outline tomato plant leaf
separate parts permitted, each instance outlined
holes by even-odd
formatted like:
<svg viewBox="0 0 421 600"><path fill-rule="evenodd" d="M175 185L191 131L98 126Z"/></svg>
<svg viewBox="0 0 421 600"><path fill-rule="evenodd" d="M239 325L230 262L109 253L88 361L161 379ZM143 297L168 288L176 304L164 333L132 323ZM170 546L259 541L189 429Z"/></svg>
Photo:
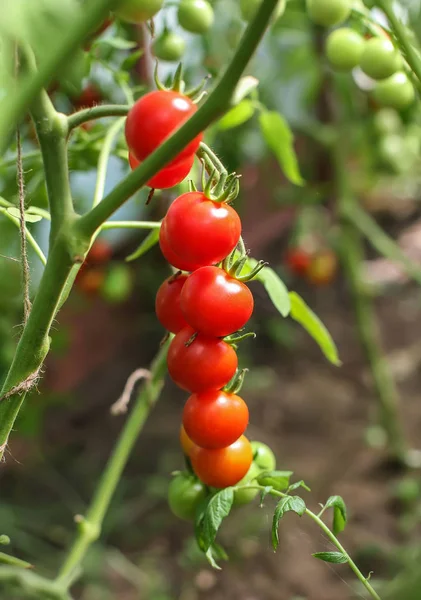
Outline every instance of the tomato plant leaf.
<svg viewBox="0 0 421 600"><path fill-rule="evenodd" d="M311 488L306 485L306 483L302 480L299 481L292 484L288 487L287 493L289 493L301 487L306 490L306 491L311 492Z"/></svg>
<svg viewBox="0 0 421 600"><path fill-rule="evenodd" d="M345 503L342 497L337 495L329 497L325 505L325 508L329 508L333 507L334 511L333 520L333 531L335 535L336 535L344 530L347 522L347 511Z"/></svg>
<svg viewBox="0 0 421 600"><path fill-rule="evenodd" d="M317 553L313 553L312 556L320 560L331 563L336 564L344 564L348 562L347 556L340 552L321 552Z"/></svg>
<svg viewBox="0 0 421 600"><path fill-rule="evenodd" d="M256 280L262 283L266 290L273 304L283 317L287 317L289 315L291 308L291 302L288 290L284 283L275 271L269 267L265 266L256 276ZM243 272L251 272L258 262L255 258L249 258Z"/></svg>
<svg viewBox="0 0 421 600"><path fill-rule="evenodd" d="M141 257L145 254L158 243L159 239L159 229L153 229L142 241L138 248L130 255L124 259L128 262L133 261Z"/></svg>
<svg viewBox="0 0 421 600"><path fill-rule="evenodd" d="M241 125L246 122L254 115L255 109L253 104L250 100L244 99L237 105L231 109L222 117L218 123L218 128L221 130L226 130L234 128Z"/></svg>
<svg viewBox="0 0 421 600"><path fill-rule="evenodd" d="M102 38L94 41L93 46L97 47L100 46L110 46L113 48L120 50L128 50L136 47L137 43L118 37L108 37L106 38Z"/></svg>
<svg viewBox="0 0 421 600"><path fill-rule="evenodd" d="M298 162L293 143L294 141L293 135L289 126L283 117L278 113L274 111L265 111L260 114L259 121L262 134L268 146L275 156L286 177L294 184L301 186L305 184L299 170Z"/></svg>
<svg viewBox="0 0 421 600"><path fill-rule="evenodd" d="M294 473L291 471L279 471L275 470L262 473L257 477L258 484L265 486L269 486L274 489L280 491L286 490L289 485L290 478Z"/></svg>
<svg viewBox="0 0 421 600"><path fill-rule="evenodd" d="M258 79L252 76L243 76L239 81L234 91L233 96L232 102L234 106L238 104L245 98L254 90L258 87L259 83Z"/></svg>
<svg viewBox="0 0 421 600"><path fill-rule="evenodd" d="M211 566L215 569L219 570L222 568L217 564L216 560L228 560L228 556L223 547L216 543L213 543L206 552L205 555L207 559Z"/></svg>
<svg viewBox="0 0 421 600"><path fill-rule="evenodd" d="M286 496L279 501L275 509L272 525L272 544L275 551L276 551L279 545L279 534L278 532L279 522L286 512L292 511L301 516L303 515L306 509L305 503L300 497L296 496L292 497L290 496Z"/></svg>
<svg viewBox="0 0 421 600"><path fill-rule="evenodd" d="M215 538L223 519L229 515L233 504L234 496L234 492L232 487L228 487L212 496L208 504L203 517L203 521L201 535L204 545L204 547L207 551L214 542Z"/></svg>
<svg viewBox="0 0 421 600"><path fill-rule="evenodd" d="M40 221L42 220L42 216L41 215L33 214L28 213L30 212L25 212L25 222L31 223L35 223ZM8 207L7 206L6 211L15 218L20 220L20 212L18 208L14 207Z"/></svg>
<svg viewBox="0 0 421 600"><path fill-rule="evenodd" d="M28 569L32 568L33 565L23 560L17 558L13 556L0 552L0 564L5 564L20 568Z"/></svg>
<svg viewBox="0 0 421 600"><path fill-rule="evenodd" d="M330 334L324 324L297 293L293 292L289 292L289 296L291 303L291 311L290 315L296 322L300 323L309 334L317 343L325 356L333 365L340 366L341 362L339 358L337 348Z"/></svg>
<svg viewBox="0 0 421 600"><path fill-rule="evenodd" d="M130 71L137 63L144 53L144 49L138 49L123 60L121 64L121 69L124 71Z"/></svg>

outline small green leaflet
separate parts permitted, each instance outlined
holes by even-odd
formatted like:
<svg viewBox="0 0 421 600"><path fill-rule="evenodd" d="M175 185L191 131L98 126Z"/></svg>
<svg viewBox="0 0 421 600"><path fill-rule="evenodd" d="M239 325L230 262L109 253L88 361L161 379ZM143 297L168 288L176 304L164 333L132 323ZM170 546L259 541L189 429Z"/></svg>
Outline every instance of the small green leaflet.
<svg viewBox="0 0 421 600"><path fill-rule="evenodd" d="M209 502L205 511L201 531L201 536L204 549L207 551L214 543L216 535L222 522L229 514L233 505L234 495L233 489L229 487L215 494Z"/></svg>
<svg viewBox="0 0 421 600"><path fill-rule="evenodd" d="M25 212L25 222L31 223L35 223L41 221L43 217L41 215L35 214L30 214L29 211ZM14 207L9 207L5 209L10 215L19 220L20 220L20 212L18 208Z"/></svg>
<svg viewBox="0 0 421 600"><path fill-rule="evenodd" d="M252 76L244 76L238 82L233 94L232 103L235 106L241 102L245 98L253 91L257 88L259 84L259 80Z"/></svg>
<svg viewBox="0 0 421 600"><path fill-rule="evenodd" d="M249 120L254 114L255 110L253 102L248 99L243 100L237 105L231 109L219 120L218 125L219 130L226 130L234 128L241 125Z"/></svg>
<svg viewBox="0 0 421 600"><path fill-rule="evenodd" d="M134 261L139 258L145 254L158 243L159 239L159 229L153 229L144 239L141 243L139 247L130 255L124 259L128 262Z"/></svg>
<svg viewBox="0 0 421 600"><path fill-rule="evenodd" d="M289 292L289 296L291 303L291 317L296 321L301 324L304 328L319 346L327 359L333 364L337 366L341 366L341 361L339 360L337 348L330 334L322 322L297 293L293 292Z"/></svg>
<svg viewBox="0 0 421 600"><path fill-rule="evenodd" d="M335 535L336 535L344 530L347 522L347 511L345 503L341 496L335 496L329 497L325 505L325 509L333 507L334 511L333 522L333 531Z"/></svg>
<svg viewBox="0 0 421 600"><path fill-rule="evenodd" d="M205 555L210 565L215 569L219 570L221 569L215 560L228 560L228 556L223 548L218 543L213 543L206 552Z"/></svg>
<svg viewBox="0 0 421 600"><path fill-rule="evenodd" d="M300 172L298 162L293 143L294 142L293 135L289 126L285 120L279 113L272 111L265 111L260 114L259 121L262 134L268 146L274 154L277 159L279 164L285 175L293 184L301 186L305 184Z"/></svg>
<svg viewBox="0 0 421 600"><path fill-rule="evenodd" d="M291 303L288 290L283 282L274 270L269 267L265 266L259 273L255 279L259 281L263 284L273 304L283 317L287 317L289 315L291 308ZM247 262L247 268L251 270L257 265L258 261L253 258L249 258Z"/></svg>
<svg viewBox="0 0 421 600"><path fill-rule="evenodd" d="M292 497L288 496L281 499L277 505L275 511L272 524L272 544L275 551L276 551L279 545L279 536L278 532L279 522L286 512L292 511L301 516L303 515L306 509L305 502L301 498L297 496Z"/></svg>
<svg viewBox="0 0 421 600"><path fill-rule="evenodd" d="M27 562L17 558L4 553L0 552L0 564L5 564L10 565L15 567L27 569L32 568L31 564Z"/></svg>
<svg viewBox="0 0 421 600"><path fill-rule="evenodd" d="M125 71L128 71L134 67L137 63L144 53L143 49L140 49L132 53L126 58L123 61L120 68Z"/></svg>
<svg viewBox="0 0 421 600"><path fill-rule="evenodd" d="M290 478L294 473L290 471L279 471L275 470L262 473L257 478L259 485L265 486L269 486L274 489L280 491L286 490L289 485Z"/></svg>
<svg viewBox="0 0 421 600"><path fill-rule="evenodd" d="M348 558L343 553L339 552L321 552L312 554L312 556L321 560L327 562L335 564L344 564L348 562Z"/></svg>
<svg viewBox="0 0 421 600"><path fill-rule="evenodd" d="M299 480L301 481L296 482L288 487L287 493L289 493L301 487L306 490L306 491L311 492L311 490L306 484L303 480Z"/></svg>
<svg viewBox="0 0 421 600"><path fill-rule="evenodd" d="M95 41L93 46L110 46L113 48L121 50L128 50L136 47L137 46L136 42L132 42L120 37L106 37L108 38L103 38Z"/></svg>

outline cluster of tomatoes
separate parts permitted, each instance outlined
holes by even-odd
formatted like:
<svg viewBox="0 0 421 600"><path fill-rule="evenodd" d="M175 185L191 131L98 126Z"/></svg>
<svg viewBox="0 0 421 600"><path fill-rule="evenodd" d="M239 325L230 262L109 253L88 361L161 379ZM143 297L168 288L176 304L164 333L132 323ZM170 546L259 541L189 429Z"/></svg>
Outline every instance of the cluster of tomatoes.
<svg viewBox="0 0 421 600"><path fill-rule="evenodd" d="M414 101L415 95L414 88L404 71L403 59L385 31L380 27L373 34L373 29L365 35L349 27L340 27L329 34L326 43L326 54L332 66L339 71L349 71L359 66L363 73L372 79L375 83L373 87L373 99L377 104L401 110L406 108ZM307 8L310 18L316 23L325 27L335 27L347 20L351 13L354 4L352 0L307 0Z"/></svg>

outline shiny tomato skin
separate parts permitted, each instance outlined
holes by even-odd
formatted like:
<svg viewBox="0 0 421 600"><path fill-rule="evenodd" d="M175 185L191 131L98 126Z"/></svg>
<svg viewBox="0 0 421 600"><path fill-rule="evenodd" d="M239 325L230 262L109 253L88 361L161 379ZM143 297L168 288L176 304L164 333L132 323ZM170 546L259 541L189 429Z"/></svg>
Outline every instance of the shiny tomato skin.
<svg viewBox="0 0 421 600"><path fill-rule="evenodd" d="M171 205L166 216L168 241L172 248L179 256L188 260L195 260L203 264L203 266L216 264L228 256L237 245L241 234L241 221L236 211L226 203L209 200L203 192L188 192L178 197Z"/></svg>
<svg viewBox="0 0 421 600"><path fill-rule="evenodd" d="M188 275L180 274L171 277L164 281L158 290L155 302L155 309L157 317L163 327L167 330L173 333L177 333L182 329L187 326L186 322L181 311L180 302L180 296L181 292Z"/></svg>
<svg viewBox="0 0 421 600"><path fill-rule="evenodd" d="M253 457L252 449L249 441L245 436L241 436L238 440L229 446L221 449L207 449L194 446L191 456L191 463L196 474L202 482L209 486L217 488L225 488L237 484L247 473L252 463Z"/></svg>
<svg viewBox="0 0 421 600"><path fill-rule="evenodd" d="M207 390L207 391L191 395L184 406L183 417L183 426L188 436L193 443L203 448L213 449L224 448L235 442L246 430L249 419L249 413L247 405L241 397L219 390Z"/></svg>
<svg viewBox="0 0 421 600"><path fill-rule="evenodd" d="M180 444L182 449L185 456L190 457L191 454L195 446L194 442L190 439L185 430L184 426L182 425L180 429Z"/></svg>
<svg viewBox="0 0 421 600"><path fill-rule="evenodd" d="M193 271L199 268L201 265L196 263L193 261L187 261L182 259L173 251L168 242L166 228L166 218L162 222L159 237L159 243L161 251L163 255L170 265L180 270L185 271Z"/></svg>
<svg viewBox="0 0 421 600"><path fill-rule="evenodd" d="M196 331L210 336L223 337L231 334L242 328L251 317L254 306L253 296L248 287L243 283L235 279L218 267L209 266L200 268L190 275L183 288L181 295L181 309L188 324Z"/></svg>
<svg viewBox="0 0 421 600"><path fill-rule="evenodd" d="M234 349L224 341L214 337L210 337L200 334L188 346L184 345L192 338L195 331L188 327L181 330L172 341L169 348L167 359L168 370L171 377L178 386L193 393L222 388L230 381L236 372L238 365L238 359Z"/></svg>
<svg viewBox="0 0 421 600"><path fill-rule="evenodd" d="M174 165L165 167L150 179L146 184L149 187L155 189L166 189L174 187L183 181L188 175L194 163L194 155L193 155ZM129 152L129 164L132 170L138 167L141 163Z"/></svg>
<svg viewBox="0 0 421 600"><path fill-rule="evenodd" d="M128 147L137 160L143 161L155 150L177 129L197 111L197 107L189 98L178 92L155 90L141 97L130 110L126 119L125 132ZM204 134L199 134L168 164L173 165L185 159L191 157L197 150Z"/></svg>

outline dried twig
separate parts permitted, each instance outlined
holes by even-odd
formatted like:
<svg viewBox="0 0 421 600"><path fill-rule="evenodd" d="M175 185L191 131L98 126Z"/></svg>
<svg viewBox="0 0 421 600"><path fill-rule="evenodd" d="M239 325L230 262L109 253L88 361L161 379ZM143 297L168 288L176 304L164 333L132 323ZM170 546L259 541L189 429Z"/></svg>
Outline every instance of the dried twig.
<svg viewBox="0 0 421 600"><path fill-rule="evenodd" d="M133 372L130 376L127 381L123 392L121 396L111 407L111 413L115 415L127 413L128 406L133 390L135 386L140 380L145 379L149 381L151 380L152 375L150 371L143 368L139 368Z"/></svg>

